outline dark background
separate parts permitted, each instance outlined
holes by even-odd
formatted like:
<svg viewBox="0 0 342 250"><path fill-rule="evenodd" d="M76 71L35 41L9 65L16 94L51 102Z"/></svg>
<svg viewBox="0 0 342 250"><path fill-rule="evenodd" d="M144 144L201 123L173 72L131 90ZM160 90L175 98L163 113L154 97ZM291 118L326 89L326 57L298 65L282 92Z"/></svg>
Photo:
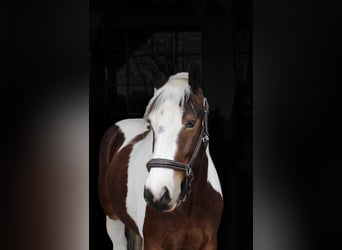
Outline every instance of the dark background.
<svg viewBox="0 0 342 250"><path fill-rule="evenodd" d="M202 87L210 106L209 124L210 132L210 150L220 178L225 203L223 216L218 237L218 249L252 249L252 76L252 1L247 0L239 1L234 0L218 1L152 1L134 1L90 1L90 243L91 249L111 249L111 242L106 233L105 216L98 200L97 187L99 142L107 127L120 119L132 117L142 117L148 101L152 96L154 87L160 87L164 82L159 82L157 72L161 72L168 77L173 74L187 70L192 61L197 60L202 63L203 73Z"/></svg>

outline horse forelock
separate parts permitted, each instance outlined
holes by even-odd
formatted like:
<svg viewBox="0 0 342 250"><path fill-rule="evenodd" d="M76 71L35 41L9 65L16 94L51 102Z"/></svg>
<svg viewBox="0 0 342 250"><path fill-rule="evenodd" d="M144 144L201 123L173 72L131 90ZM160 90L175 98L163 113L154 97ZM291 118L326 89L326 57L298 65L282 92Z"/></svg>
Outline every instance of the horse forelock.
<svg viewBox="0 0 342 250"><path fill-rule="evenodd" d="M149 102L145 113L144 117L147 117L149 113L153 110L159 109L164 102L168 100L177 105L182 109L184 109L184 105L186 104L190 97L191 93L191 88L188 82L187 73L179 73L170 77L168 81L161 88L156 91L154 95Z"/></svg>

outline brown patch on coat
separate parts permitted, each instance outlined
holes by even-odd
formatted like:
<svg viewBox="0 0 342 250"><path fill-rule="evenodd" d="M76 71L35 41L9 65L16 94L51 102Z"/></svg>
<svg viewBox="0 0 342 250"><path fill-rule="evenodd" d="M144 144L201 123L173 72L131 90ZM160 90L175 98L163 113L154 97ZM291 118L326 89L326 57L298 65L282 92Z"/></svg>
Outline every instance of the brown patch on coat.
<svg viewBox="0 0 342 250"><path fill-rule="evenodd" d="M99 174L98 185L99 199L102 207L107 215L109 215L112 219L116 219L112 209L107 187L105 181L106 176L109 166L114 154L117 152L123 143L125 138L118 126L114 125L107 129L107 130L103 136L101 142L100 146L99 165Z"/></svg>

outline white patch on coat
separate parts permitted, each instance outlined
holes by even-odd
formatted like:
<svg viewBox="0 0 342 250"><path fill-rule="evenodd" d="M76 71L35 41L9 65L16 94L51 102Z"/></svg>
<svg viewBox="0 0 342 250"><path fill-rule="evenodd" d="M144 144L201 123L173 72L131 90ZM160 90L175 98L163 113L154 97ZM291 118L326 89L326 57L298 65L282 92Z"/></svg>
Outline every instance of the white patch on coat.
<svg viewBox="0 0 342 250"><path fill-rule="evenodd" d="M128 178L127 183L127 187L126 206L127 212L130 216L135 222L138 228L140 236L143 238L143 226L145 217L146 203L143 196L144 190L144 185L146 181L148 174L146 167L146 163L151 159L152 155L152 147L153 137L152 132L149 132L144 139L134 144L129 160L128 165L128 170L127 174Z"/></svg>
<svg viewBox="0 0 342 250"><path fill-rule="evenodd" d="M125 139L123 144L121 146L118 151L119 151L127 145L133 138L139 134L140 134L147 130L147 122L143 119L126 119L116 123L116 124L120 129L124 135Z"/></svg>
<svg viewBox="0 0 342 250"><path fill-rule="evenodd" d="M125 225L119 220L113 220L107 216L106 217L106 226L107 232L112 242L114 250L127 250L127 240L125 236Z"/></svg>
<svg viewBox="0 0 342 250"><path fill-rule="evenodd" d="M143 232L142 230L145 216L146 204L143 195L144 187L148 174L146 167L146 163L152 158L152 148L153 136L151 131L144 139L134 144L129 158L127 174L127 185L126 208L127 212L133 220L137 226L141 237L143 238ZM117 122L116 124L120 129L124 135L125 140L119 150L123 149L126 146L138 135L146 131L148 125L145 119L128 119Z"/></svg>
<svg viewBox="0 0 342 250"><path fill-rule="evenodd" d="M208 159L208 165L207 180L211 185L215 191L216 191L223 197L220 183L218 175L215 167L210 155L209 149L209 145L206 150L207 157Z"/></svg>

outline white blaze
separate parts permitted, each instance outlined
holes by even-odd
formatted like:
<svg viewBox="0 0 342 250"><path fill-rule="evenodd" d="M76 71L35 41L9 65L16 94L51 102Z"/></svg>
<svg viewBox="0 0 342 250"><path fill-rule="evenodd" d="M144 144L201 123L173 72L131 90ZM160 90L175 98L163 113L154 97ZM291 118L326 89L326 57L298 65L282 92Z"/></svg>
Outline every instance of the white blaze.
<svg viewBox="0 0 342 250"><path fill-rule="evenodd" d="M177 149L177 141L178 135L182 127L182 116L183 112L181 108L170 100L166 100L159 108L151 113L149 117L152 126L155 130L155 140L153 158L158 158L174 160ZM165 168L152 168L146 182L146 188L150 189L155 198L158 199L163 187L167 187L170 192L172 202L176 202L180 192L180 183L174 183L174 170ZM161 133L159 127L163 128Z"/></svg>
<svg viewBox="0 0 342 250"><path fill-rule="evenodd" d="M147 110L151 110L151 105L153 105L153 109L148 117L154 130L155 140L153 156L152 158L158 158L174 160L177 149L177 141L179 133L182 128L183 105L186 99L190 94L190 86L188 85L187 74L183 73L169 78L169 81L160 89L156 91L147 108ZM167 187L170 193L171 203L176 203L180 192L180 187L181 183L174 183L174 170L165 168L152 168L150 172L145 185L152 193L157 200L162 193L163 187Z"/></svg>

